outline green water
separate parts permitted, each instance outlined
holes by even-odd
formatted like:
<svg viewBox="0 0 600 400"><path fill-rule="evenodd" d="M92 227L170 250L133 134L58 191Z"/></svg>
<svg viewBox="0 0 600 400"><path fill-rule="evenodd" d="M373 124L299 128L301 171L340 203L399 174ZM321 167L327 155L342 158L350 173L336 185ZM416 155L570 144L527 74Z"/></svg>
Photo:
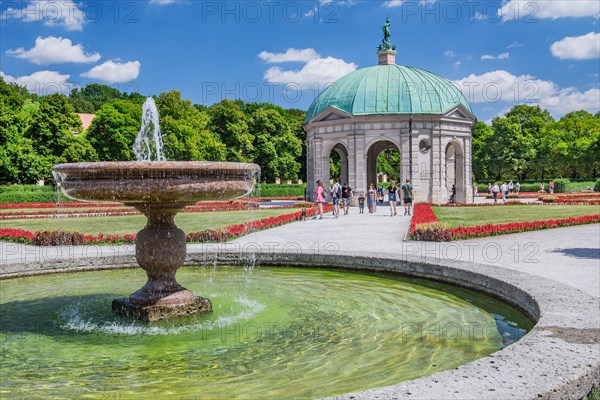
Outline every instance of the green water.
<svg viewBox="0 0 600 400"><path fill-rule="evenodd" d="M178 280L197 294L210 298L214 309L211 314L146 325L120 319L110 314L111 298L128 296L145 282L143 270L128 270L76 273L0 281L0 398L46 398L50 399L97 398L238 398L316 398L397 383L452 368L492 353L522 336L531 326L531 322L515 309L489 297L452 286L391 275L314 269L259 267L250 270L231 268L184 268L179 271Z"/></svg>

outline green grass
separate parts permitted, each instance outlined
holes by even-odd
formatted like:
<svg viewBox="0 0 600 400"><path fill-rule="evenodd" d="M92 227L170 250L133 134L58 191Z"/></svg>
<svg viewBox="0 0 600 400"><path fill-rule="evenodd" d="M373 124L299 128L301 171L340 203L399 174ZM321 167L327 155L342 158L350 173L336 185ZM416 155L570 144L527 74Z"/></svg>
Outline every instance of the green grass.
<svg viewBox="0 0 600 400"><path fill-rule="evenodd" d="M583 182L568 182L566 185L566 191L569 192L579 192L590 188L593 189L595 185L595 181L587 181Z"/></svg>
<svg viewBox="0 0 600 400"><path fill-rule="evenodd" d="M600 400L600 386L597 386L592 389L592 391L588 394L587 399L588 400Z"/></svg>
<svg viewBox="0 0 600 400"><path fill-rule="evenodd" d="M16 219L0 221L0 228L18 228L33 231L50 230L73 231L89 234L127 234L136 233L146 225L146 218L141 215L133 215L129 216L99 217L65 218ZM261 209L257 210L190 213L181 213L176 216L175 223L187 233L222 227L233 224L248 222L255 220L294 212L297 209Z"/></svg>
<svg viewBox="0 0 600 400"><path fill-rule="evenodd" d="M484 225L485 224L498 224L514 222L531 222L541 220L549 220L589 215L600 214L600 205L514 205L504 206L500 205L495 207L490 206L472 207L433 207L434 212L440 221L446 223L451 227Z"/></svg>

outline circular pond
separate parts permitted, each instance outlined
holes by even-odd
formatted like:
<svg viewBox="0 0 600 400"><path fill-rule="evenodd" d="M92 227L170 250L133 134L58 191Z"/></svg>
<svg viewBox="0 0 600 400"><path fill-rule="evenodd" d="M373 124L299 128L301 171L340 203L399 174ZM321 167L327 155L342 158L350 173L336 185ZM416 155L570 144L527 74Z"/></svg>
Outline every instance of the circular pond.
<svg viewBox="0 0 600 400"><path fill-rule="evenodd" d="M105 396L133 398L163 397L190 398L314 398L334 395L397 383L455 367L492 353L520 338L532 327L532 322L516 309L486 295L449 285L390 274L261 266L253 269L237 267L186 267L177 274L180 282L195 293L210 298L213 304L213 313L148 324L121 319L111 314L111 299L126 296L145 282L139 270L115 270L32 277L0 281L0 369L2 398L101 398Z"/></svg>

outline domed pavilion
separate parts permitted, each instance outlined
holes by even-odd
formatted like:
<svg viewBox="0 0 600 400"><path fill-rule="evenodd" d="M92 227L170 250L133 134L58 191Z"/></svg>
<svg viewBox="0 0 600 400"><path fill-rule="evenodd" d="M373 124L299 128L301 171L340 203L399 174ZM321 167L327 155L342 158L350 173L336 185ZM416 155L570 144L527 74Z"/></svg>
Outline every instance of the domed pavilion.
<svg viewBox="0 0 600 400"><path fill-rule="evenodd" d="M401 180L410 179L414 189L416 201L444 203L449 200L454 184L456 188L456 203L472 203L471 168L471 129L476 120L469 103L463 94L450 81L426 70L395 64L396 49L389 41L389 19L384 27L384 38L378 52L378 65L357 70L341 78L322 92L309 107L305 121L305 129L307 133L307 162L309 193L313 194L316 180L320 179L327 185L330 180L329 160L332 151L338 152L341 160L341 181L347 183L356 192L365 191L370 183L377 183L377 156L387 150L400 151L401 163Z"/></svg>

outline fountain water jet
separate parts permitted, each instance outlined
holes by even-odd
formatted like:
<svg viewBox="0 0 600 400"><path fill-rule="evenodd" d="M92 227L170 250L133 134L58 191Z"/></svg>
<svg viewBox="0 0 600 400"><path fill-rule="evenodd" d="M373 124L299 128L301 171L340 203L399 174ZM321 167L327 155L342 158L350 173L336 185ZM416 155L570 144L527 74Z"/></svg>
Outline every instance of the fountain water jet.
<svg viewBox="0 0 600 400"><path fill-rule="evenodd" d="M148 279L145 285L127 298L113 300L113 312L149 321L153 321L212 309L210 301L194 294L180 285L175 278L176 271L186 260L186 234L174 224L174 216L186 206L207 200L227 200L248 194L253 189L254 181L261 168L255 164L218 162L172 162L162 161L162 139L158 123L158 115L153 100L144 104L143 124L135 145L137 157L148 161L154 152L159 161L113 162L63 164L54 166L53 173L64 194L76 200L103 201L116 201L134 207L147 217L147 226L136 235L136 261L146 271Z"/></svg>

